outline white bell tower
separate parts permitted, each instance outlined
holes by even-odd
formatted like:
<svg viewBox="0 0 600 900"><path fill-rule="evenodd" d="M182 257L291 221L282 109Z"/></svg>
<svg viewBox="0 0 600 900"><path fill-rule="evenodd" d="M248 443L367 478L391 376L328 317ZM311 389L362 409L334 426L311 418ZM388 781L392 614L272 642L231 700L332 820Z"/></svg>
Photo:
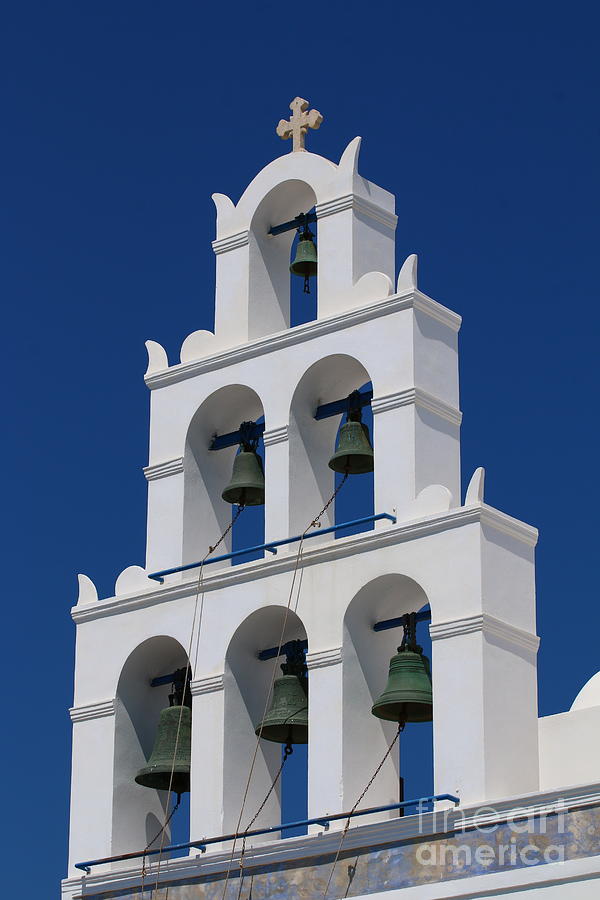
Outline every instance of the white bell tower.
<svg viewBox="0 0 600 900"><path fill-rule="evenodd" d="M416 255L406 258L396 279L394 196L358 174L360 137L351 141L337 164L304 149L305 130L321 123L297 97L291 121L280 123L279 132L294 139L292 151L272 161L253 179L237 203L217 193L215 334L197 330L183 341L179 363L170 364L161 345L147 341L151 412L146 565L129 567L117 578L114 597L98 600L93 584L83 575L73 617L77 625L70 861L64 896L79 895L82 875L75 863L142 850L164 817L165 797L132 781L148 755L165 692L149 686L151 679L186 663L191 646L192 696L191 839L235 831L272 669L257 654L284 638L308 641L309 698L308 817L350 810L396 731L371 714L371 705L385 685L389 660L401 638L398 631L374 632L373 624L431 606L435 793L454 793L463 807L534 792L539 788L534 552L537 530L484 503L482 468L473 473L465 498L460 490L460 423L457 341L461 318L418 289ZM373 385L374 514L384 514L363 532L338 539L330 532L306 539L300 563L302 582L287 612L299 542L266 549L263 558L237 565L231 557L204 566L199 605L197 565L231 522L232 509L220 496L230 476L235 449L210 450L212 439L238 430L240 422L264 419L265 542L279 542L303 533L333 492L334 476L328 465L341 417L315 418L316 408L342 399L369 382ZM289 264L293 230L273 235L270 229L315 209L318 248L317 319L291 328ZM257 812L280 761L280 746L261 741L249 788L244 822ZM96 865L86 877L97 893L139 884L140 860ZM366 805L391 804L398 798L398 763L390 756L370 790ZM185 871L223 876L228 850L218 845L199 858L192 849ZM282 821L276 790L256 821L267 826ZM333 504L320 519L319 531L337 523ZM388 812L371 818L372 825L401 821ZM314 827L304 841L326 840ZM230 535L215 555L231 552Z"/></svg>

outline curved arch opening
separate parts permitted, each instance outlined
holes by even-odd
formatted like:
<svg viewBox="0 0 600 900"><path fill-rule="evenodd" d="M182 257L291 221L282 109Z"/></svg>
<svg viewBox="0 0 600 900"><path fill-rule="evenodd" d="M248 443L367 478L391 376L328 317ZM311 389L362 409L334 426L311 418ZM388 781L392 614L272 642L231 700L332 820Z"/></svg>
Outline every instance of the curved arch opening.
<svg viewBox="0 0 600 900"><path fill-rule="evenodd" d="M280 676L280 666L286 657L261 661L257 656L262 649L278 647L286 615L285 609L279 606L267 606L255 611L242 622L231 639L226 656L224 680L225 702L224 769L224 829L226 833L236 829L257 740L255 730L263 718L272 698L272 679ZM307 806L307 754L302 745L294 745L294 752L285 765L282 777L257 819L253 827L267 826L297 816L303 819ZM267 794L282 760L282 744L260 739L241 824L244 828L256 813ZM306 640L306 632L298 615L291 609L287 616L282 643L294 640Z"/></svg>
<svg viewBox="0 0 600 900"><path fill-rule="evenodd" d="M216 451L209 450L214 435L237 431L242 421L263 421L264 412L261 400L255 391L244 385L229 385L216 391L204 401L192 418L187 434L184 456L184 519L182 556L184 564L200 560L229 525L237 508L222 500L222 491L230 481L237 448L232 447ZM247 507L219 549L219 553L229 553L232 549L264 542L264 506ZM264 464L264 451L261 455Z"/></svg>
<svg viewBox="0 0 600 900"><path fill-rule="evenodd" d="M393 573L380 576L367 584L352 599L344 616L343 657L343 763L344 793L348 796L358 796L388 748L396 733L397 726L374 716L371 711L372 706L386 686L390 660L401 643L403 631L401 627L378 632L372 630L375 623L419 611L428 605L427 595L418 583L405 575ZM408 724L399 739L399 750L389 756L369 791L369 805L385 805L399 802L401 794L408 800L433 794L433 735L432 722L415 724ZM420 623L417 632L418 641L431 662L431 644L426 623ZM387 816L394 817L398 813L391 811ZM399 782L402 774L404 785Z"/></svg>
<svg viewBox="0 0 600 900"><path fill-rule="evenodd" d="M158 833L174 802L173 795L138 785L135 781L136 774L146 763L152 751L161 710L169 706L169 685L151 687L152 678L172 672L187 665L187 653L175 638L162 635L147 639L130 654L124 665L119 678L116 701L113 794L113 836L112 853L116 855L145 847ZM189 840L189 795L186 794L166 833L165 844L171 843L173 837L182 842ZM157 846L161 845L159 836L153 843Z"/></svg>
<svg viewBox="0 0 600 900"><path fill-rule="evenodd" d="M364 366L355 358L344 354L334 354L315 363L304 373L295 390L291 404L289 432L290 474L289 492L290 500L290 534L301 533L327 502L340 478L330 469L328 464L336 445L336 438L345 416L315 420L314 413L319 405L346 397L354 390L370 383L370 376ZM364 515L372 515L374 499L374 486L373 473L361 475L351 475L333 504L320 519L323 528ZM363 422L373 425L369 407L363 411ZM344 530L338 536L344 536L353 532ZM361 526L356 530L364 530L370 526Z"/></svg>
<svg viewBox="0 0 600 900"><path fill-rule="evenodd" d="M308 184L299 180L288 180L279 184L266 194L254 212L250 228L248 333L251 340L289 328L291 323L290 300L290 265L292 245L295 235L293 230L277 235L269 235L269 228L293 219L299 214L308 212L315 206L316 198L314 191Z"/></svg>

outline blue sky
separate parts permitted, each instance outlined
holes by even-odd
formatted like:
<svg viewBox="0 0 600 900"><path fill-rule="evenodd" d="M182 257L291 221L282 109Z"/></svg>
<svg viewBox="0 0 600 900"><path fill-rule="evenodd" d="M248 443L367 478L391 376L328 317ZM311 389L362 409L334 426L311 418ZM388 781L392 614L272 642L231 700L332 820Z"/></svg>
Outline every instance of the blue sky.
<svg viewBox="0 0 600 900"><path fill-rule="evenodd" d="M598 181L597 55L598 11L593 3L353 2L320 4L80 3L3 3L0 47L2 124L0 265L7 385L4 396L5 636L6 807L11 823L7 837L20 837L3 883L23 897L51 896L65 868L70 745L67 709L71 703L74 630L68 613L76 598L76 572L89 574L103 597L112 593L115 576L128 564L143 563L148 410L144 339L161 341L173 361L186 334L212 325L214 280L212 191L238 196L263 164L289 149L273 132L295 94L307 97L326 117L309 147L336 161L351 137L362 135L361 173L397 195L397 259L419 252L421 289L461 314L461 392L464 477L485 465L487 502L540 528L537 567L541 714L566 710L582 684L598 669L597 537ZM34 853L36 884L23 883L23 865Z"/></svg>

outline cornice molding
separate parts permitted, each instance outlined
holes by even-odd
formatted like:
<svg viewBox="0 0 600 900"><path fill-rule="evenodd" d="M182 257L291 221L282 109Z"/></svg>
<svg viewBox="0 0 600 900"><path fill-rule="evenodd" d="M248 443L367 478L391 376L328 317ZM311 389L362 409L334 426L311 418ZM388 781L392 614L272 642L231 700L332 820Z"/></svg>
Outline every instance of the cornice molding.
<svg viewBox="0 0 600 900"><path fill-rule="evenodd" d="M347 310L338 315L310 322L224 350L214 355L190 362L177 364L167 369L147 375L144 381L151 391L212 371L220 369L329 334L344 330L353 326L407 309L415 308L454 331L460 329L461 317L420 292L415 290L404 294L397 294L360 308Z"/></svg>
<svg viewBox="0 0 600 900"><path fill-rule="evenodd" d="M413 306L415 310L419 311L455 332L459 332L462 322L462 317L431 298L419 290L415 288Z"/></svg>
<svg viewBox="0 0 600 900"><path fill-rule="evenodd" d="M283 426L266 431L263 434L263 439L265 447L271 446L283 442L289 441L289 425L283 425Z"/></svg>
<svg viewBox="0 0 600 900"><path fill-rule="evenodd" d="M315 211L318 219L324 218L346 210L351 209L358 213L375 221L395 231L398 219L397 215L382 207L354 194L347 194L315 206Z"/></svg>
<svg viewBox="0 0 600 900"><path fill-rule="evenodd" d="M306 653L306 658L307 668L310 670L327 667L340 664L343 656L341 647Z"/></svg>
<svg viewBox="0 0 600 900"><path fill-rule="evenodd" d="M495 639L508 644L532 654L536 654L538 650L540 641L538 636L496 618L488 614L484 613L450 621L432 624L429 629L432 642L472 633L482 633L484 637Z"/></svg>
<svg viewBox="0 0 600 900"><path fill-rule="evenodd" d="M226 252L245 246L249 244L249 230L245 230L229 236L213 241L211 245L216 256Z"/></svg>
<svg viewBox="0 0 600 900"><path fill-rule="evenodd" d="M462 423L462 412L444 401L417 387L412 387L398 392L373 399L371 405L373 415L412 404L433 414L457 426Z"/></svg>
<svg viewBox="0 0 600 900"><path fill-rule="evenodd" d="M482 525L486 525L508 536L516 539L532 547L536 546L539 534L538 529L497 510L493 507L489 506L484 502L473 507L481 509L481 515L480 520Z"/></svg>
<svg viewBox="0 0 600 900"><path fill-rule="evenodd" d="M163 462L150 465L142 468L147 481L151 481L160 479L174 475L183 473L183 457L178 457Z"/></svg>
<svg viewBox="0 0 600 900"><path fill-rule="evenodd" d="M549 815L587 807L600 805L600 784L593 783L541 792L534 792L519 797L492 799L477 805L454 811L454 830L461 831L533 816Z"/></svg>
<svg viewBox="0 0 600 900"><path fill-rule="evenodd" d="M114 698L108 700L100 701L90 704L73 707L69 709L70 718L72 722L80 722L114 715L116 710L116 702Z"/></svg>
<svg viewBox="0 0 600 900"><path fill-rule="evenodd" d="M224 675L222 673L216 675L208 676L204 678L197 679L190 682L190 689L192 696L198 696L224 690Z"/></svg>
<svg viewBox="0 0 600 900"><path fill-rule="evenodd" d="M415 520L382 527L371 531L330 541L312 549L306 548L303 552L303 566L315 565L398 544L473 524L485 524L528 546L535 546L538 533L536 529L484 504L456 508ZM159 584L147 591L118 598L109 598L85 605L73 607L71 613L73 620L78 623L144 608L177 599L188 597L196 587L197 579L193 577L170 586ZM207 592L293 570L297 556L292 553L273 556L230 567L212 575L204 573L203 590Z"/></svg>

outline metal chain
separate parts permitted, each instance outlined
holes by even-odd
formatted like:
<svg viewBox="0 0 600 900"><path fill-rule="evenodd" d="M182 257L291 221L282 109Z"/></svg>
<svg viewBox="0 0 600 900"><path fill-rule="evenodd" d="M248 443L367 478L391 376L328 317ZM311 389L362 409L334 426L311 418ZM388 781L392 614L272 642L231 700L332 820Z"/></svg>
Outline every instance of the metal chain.
<svg viewBox="0 0 600 900"><path fill-rule="evenodd" d="M342 479L325 505L322 509L306 528L302 535L303 540L306 536L311 528L320 526L320 518L328 509L336 498L343 485L344 485L349 475L348 469L346 471Z"/></svg>
<svg viewBox="0 0 600 900"><path fill-rule="evenodd" d="M292 743L288 743L285 748L283 757L280 766L265 797L254 816L247 825L242 840L242 848L239 861L239 887L237 900L240 900L243 884L243 866L245 854L247 834L259 816L276 786L281 776L285 763L293 751Z"/></svg>
<svg viewBox="0 0 600 900"><path fill-rule="evenodd" d="M350 825L351 818L374 781L390 754L404 728L404 723L400 723L394 739L388 748L381 761L375 770L369 781L352 808L349 814L343 829L340 841L330 872L326 886L323 895L323 900L326 900L327 895L335 869L337 863Z"/></svg>
<svg viewBox="0 0 600 900"><path fill-rule="evenodd" d="M202 565L207 561L210 555L216 550L229 534L242 513L247 508L243 505L239 505L236 513L228 526L222 534L215 545L209 547L208 552L200 564Z"/></svg>

